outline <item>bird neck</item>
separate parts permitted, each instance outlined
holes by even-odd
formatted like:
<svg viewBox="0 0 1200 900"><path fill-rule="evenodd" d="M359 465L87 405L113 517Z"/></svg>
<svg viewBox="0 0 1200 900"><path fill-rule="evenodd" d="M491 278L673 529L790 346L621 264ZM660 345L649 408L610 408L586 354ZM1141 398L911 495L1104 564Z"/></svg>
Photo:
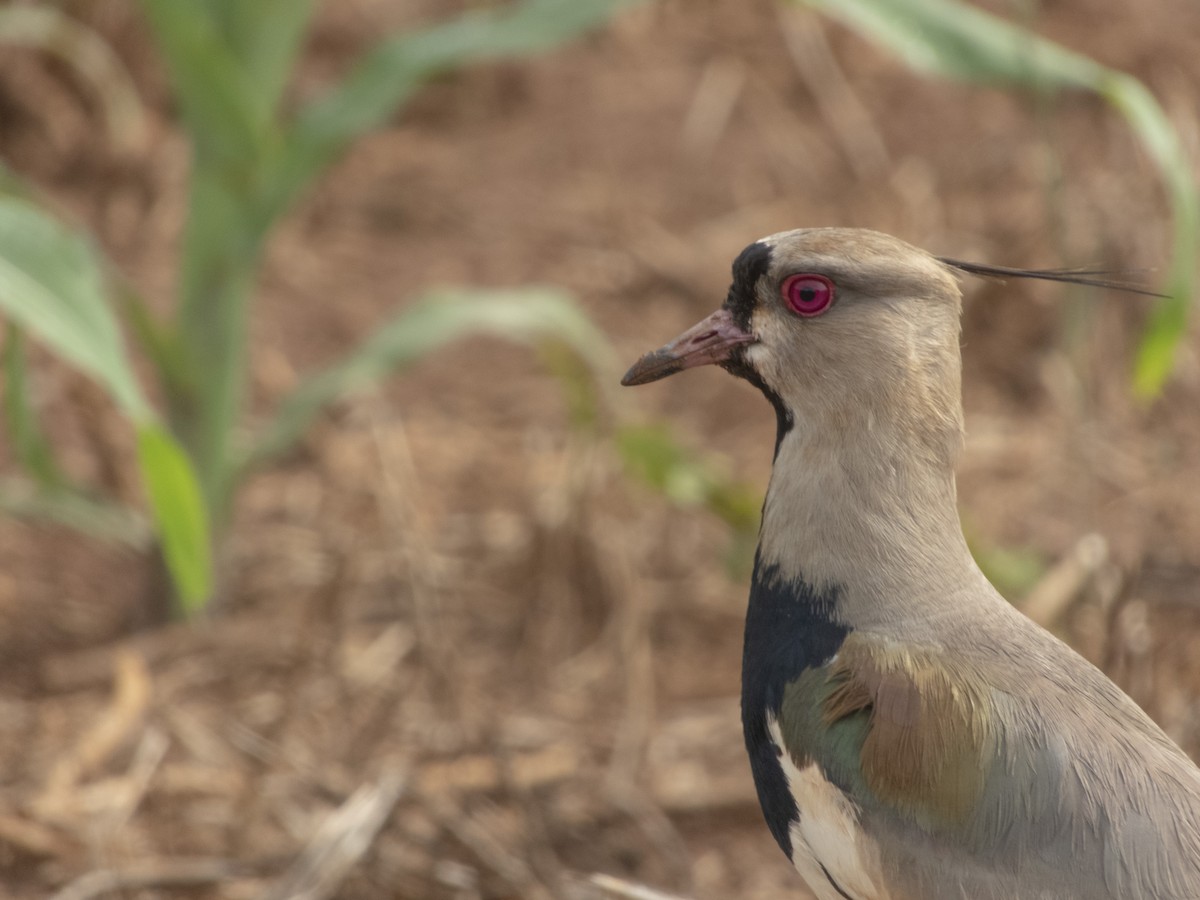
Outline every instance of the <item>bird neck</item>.
<svg viewBox="0 0 1200 900"><path fill-rule="evenodd" d="M808 585L821 596L837 598L833 617L858 628L943 617L954 595L967 595L982 577L967 548L957 512L953 467L959 441L957 434L939 442L912 439L897 426L870 420L869 412L859 421L842 409L836 434L827 422L799 419L781 435L763 511L759 550L759 565L772 568L782 579Z"/></svg>

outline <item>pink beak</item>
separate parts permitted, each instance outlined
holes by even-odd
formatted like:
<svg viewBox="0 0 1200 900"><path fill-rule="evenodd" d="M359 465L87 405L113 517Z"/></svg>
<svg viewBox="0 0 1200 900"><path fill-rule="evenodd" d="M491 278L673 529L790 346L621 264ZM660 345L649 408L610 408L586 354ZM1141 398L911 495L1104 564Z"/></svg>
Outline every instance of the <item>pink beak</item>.
<svg viewBox="0 0 1200 900"><path fill-rule="evenodd" d="M718 310L659 349L646 354L633 365L621 380L622 385L629 386L649 383L669 376L685 369L707 364L719 364L728 360L736 347L757 342L757 338L736 325L730 312L723 308Z"/></svg>

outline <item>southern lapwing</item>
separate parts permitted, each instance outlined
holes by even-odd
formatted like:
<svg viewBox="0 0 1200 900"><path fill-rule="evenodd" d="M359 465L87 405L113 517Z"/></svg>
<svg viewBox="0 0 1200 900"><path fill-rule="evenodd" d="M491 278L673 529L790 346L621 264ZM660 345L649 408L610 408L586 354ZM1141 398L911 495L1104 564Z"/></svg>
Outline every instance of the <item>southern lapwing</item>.
<svg viewBox="0 0 1200 900"><path fill-rule="evenodd" d="M750 244L736 259L727 300L717 312L632 366L622 383L643 384L702 364L715 364L757 386L774 407L778 425L773 469L764 505L745 628L742 686L743 729L758 797L770 831L819 900L1200 900L1200 771L1136 704L1095 667L1008 604L980 572L964 540L956 508L955 463L962 441L959 272L1112 284L1086 274L1002 269L938 258L883 233L821 227L780 233Z"/></svg>

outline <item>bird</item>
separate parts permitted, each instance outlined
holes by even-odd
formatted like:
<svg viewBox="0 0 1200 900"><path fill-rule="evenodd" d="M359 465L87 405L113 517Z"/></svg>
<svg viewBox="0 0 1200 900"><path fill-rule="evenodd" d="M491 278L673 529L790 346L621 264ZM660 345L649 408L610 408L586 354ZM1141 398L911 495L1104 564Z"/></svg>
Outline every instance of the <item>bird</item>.
<svg viewBox="0 0 1200 900"><path fill-rule="evenodd" d="M1153 293L1093 271L1012 269L938 257L887 234L863 229L822 227L785 231L753 242L736 257L726 301L717 311L632 366L621 383L642 385L697 366L715 364L759 389L776 413L774 460L763 507L745 622L741 696L742 728L757 794L767 827L818 900L1196 900L1200 897L1200 770L1145 712L1096 667L1013 607L987 580L967 547L956 506L955 462L964 443L960 342L961 276L1040 278Z"/></svg>

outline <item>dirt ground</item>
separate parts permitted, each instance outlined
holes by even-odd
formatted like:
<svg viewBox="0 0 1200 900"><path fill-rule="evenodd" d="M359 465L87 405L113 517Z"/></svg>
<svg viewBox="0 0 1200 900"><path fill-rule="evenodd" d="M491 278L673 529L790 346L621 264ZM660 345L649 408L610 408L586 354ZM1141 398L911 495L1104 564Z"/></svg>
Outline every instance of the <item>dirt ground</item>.
<svg viewBox="0 0 1200 900"><path fill-rule="evenodd" d="M246 484L226 546L220 610L199 625L138 628L162 583L150 557L43 523L0 522L0 894L14 897L473 898L621 896L587 880L595 872L697 899L806 896L760 819L742 752L737 699L745 577L727 572L728 531L705 511L679 508L622 475L612 449L571 429L563 393L529 349L477 339L451 348L327 414L294 454ZM722 302L730 260L753 238L794 226L839 223L887 230L941 254L999 264L1163 269L1170 244L1168 211L1150 166L1120 120L1088 96L1050 103L922 79L836 25L762 0L668 0L623 14L608 30L537 60L478 68L431 85L388 127L359 142L281 226L271 242L252 325L254 409L261 414L303 374L331 361L430 285L560 284L573 291L629 362ZM965 283L964 354L968 441L960 473L961 510L972 541L1000 574L1034 563L1033 591L1014 575L1010 593L1118 680L1192 754L1200 753L1200 362L1195 327L1166 394L1147 407L1130 398L1128 363L1149 304L1142 298L1042 285ZM88 92L63 69L23 50L0 55L0 154L72 219L89 227L126 274L164 310L170 301L188 161L161 70L131 3L95 0L68 5L97 25L132 71L152 117L152 139L134 152L105 146ZM1044 34L1147 81L1200 159L1200 7L1191 0L1046 0L1034 21ZM666 421L680 438L762 490L768 474L774 417L750 388L713 369L626 394L635 416ZM136 501L129 435L94 386L49 360L40 366L40 405L72 473ZM316 95L379 33L453 11L450 1L324 3L294 92Z"/></svg>

